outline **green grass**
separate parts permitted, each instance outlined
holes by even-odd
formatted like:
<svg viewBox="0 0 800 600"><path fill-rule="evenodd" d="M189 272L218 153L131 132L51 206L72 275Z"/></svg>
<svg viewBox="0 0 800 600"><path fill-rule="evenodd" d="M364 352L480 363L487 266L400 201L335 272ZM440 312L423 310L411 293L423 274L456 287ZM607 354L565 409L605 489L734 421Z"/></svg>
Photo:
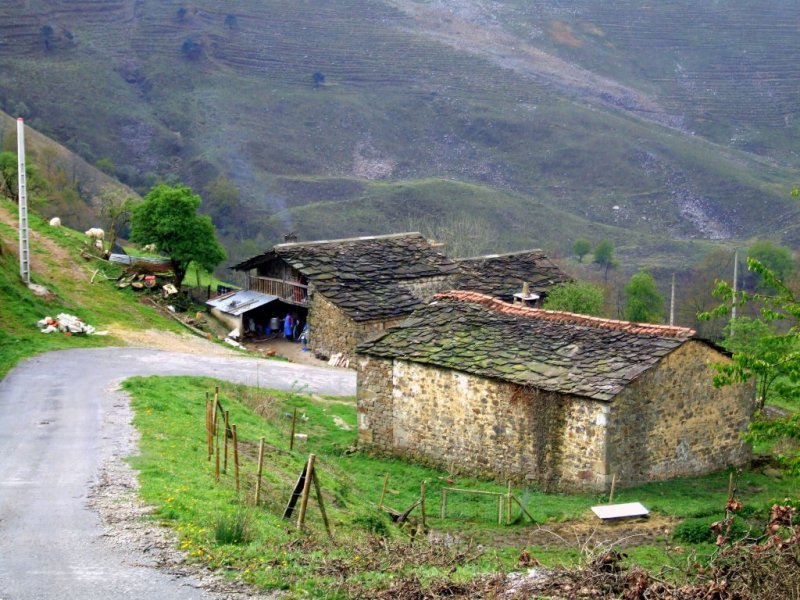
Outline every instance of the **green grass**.
<svg viewBox="0 0 800 600"><path fill-rule="evenodd" d="M345 597L345 590L378 589L389 585L393 578L415 573L426 582L447 575L462 581L484 572L513 569L521 550L526 547L544 565L572 565L580 561L579 540L566 534L567 545L554 543L555 538L541 535L538 542L529 541L535 529L518 514L510 526L496 524L496 502L457 495L449 495L447 520L438 515L440 491L443 486L502 492L506 486L496 482L477 480L403 461L352 451L356 438L355 399L308 397L300 386L293 392L261 390L196 378L150 378L129 379L123 386L133 397L135 424L141 432L140 454L131 461L140 472L141 496L156 509L155 517L175 529L191 560L202 561L261 587L287 589L292 597ZM659 519L722 517L729 476L724 472L697 478L676 480L618 491L617 502L642 501ZM402 533L377 508L385 474L389 474L385 504L400 510L419 497L421 480L426 480L427 524L439 535L449 535L457 542L448 552L457 552L483 544L485 552L474 561L459 561L453 573L426 554L428 546L419 540L413 551ZM242 461L242 492L235 493L231 461L219 484L214 483L213 462L208 462L204 430L205 397L219 385L221 401L238 431ZM595 526L588 507L606 500L604 496L550 494L516 487L514 491L538 521L554 531L574 524L583 525L586 536ZM293 523L280 517L309 452L317 455L317 468L336 541L327 541L316 504L309 504L307 533L296 533ZM778 480L747 472L739 479L739 491L754 524L761 521L773 500L797 496L800 479L788 477ZM675 544L667 531L628 549L629 560L651 569L684 561L694 551L701 560L714 549L707 544L684 544L680 555L666 549ZM258 439L267 440L262 507L252 507ZM218 543L220 523L224 523L227 536L237 519L246 521L248 535L234 543ZM288 451L291 416L296 407L299 416L297 432L308 434L308 444ZM404 558L399 571L374 535L387 537L393 553ZM340 574L347 573L346 586Z"/></svg>
<svg viewBox="0 0 800 600"><path fill-rule="evenodd" d="M48 350L100 346L122 343L113 335L115 328L137 330L151 327L175 331L183 331L178 324L162 316L152 307L141 303L134 291L117 289L113 282L100 278L90 284L92 274L97 268L112 277L118 274L114 266L102 261L86 261L78 254L85 240L83 235L65 227L53 228L32 212L28 217L32 231L43 236L62 250L61 255L57 256L31 238L30 249L34 264L41 262L42 269L32 269L32 282L42 285L53 295L49 298L38 297L24 285L19 276L19 261L9 250L17 245L17 232L15 228L0 222L0 298L0 377L4 376L19 360ZM54 316L63 312L76 315L97 329L110 331L110 336L67 336L58 333L44 334L39 332L36 322L46 316ZM2 208L16 212L16 205L2 198Z"/></svg>

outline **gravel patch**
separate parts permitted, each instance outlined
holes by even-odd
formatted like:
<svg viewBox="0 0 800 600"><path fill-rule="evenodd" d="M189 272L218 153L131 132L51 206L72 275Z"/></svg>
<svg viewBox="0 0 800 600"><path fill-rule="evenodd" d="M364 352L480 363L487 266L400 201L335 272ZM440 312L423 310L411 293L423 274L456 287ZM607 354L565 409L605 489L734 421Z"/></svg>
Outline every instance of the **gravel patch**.
<svg viewBox="0 0 800 600"><path fill-rule="evenodd" d="M215 600L230 599L274 600L281 597L280 592L262 593L241 582L228 579L221 574L202 565L188 562L186 553L177 549L178 538L175 532L147 518L154 510L138 498L138 473L124 459L136 453L140 434L131 424L133 415L128 398L116 385L107 394L111 400L103 424L102 438L108 442L104 446L101 466L97 479L91 487L87 505L100 516L103 532L101 539L110 552L122 554L124 563L158 569L173 577L182 585L196 588L203 593L203 597Z"/></svg>

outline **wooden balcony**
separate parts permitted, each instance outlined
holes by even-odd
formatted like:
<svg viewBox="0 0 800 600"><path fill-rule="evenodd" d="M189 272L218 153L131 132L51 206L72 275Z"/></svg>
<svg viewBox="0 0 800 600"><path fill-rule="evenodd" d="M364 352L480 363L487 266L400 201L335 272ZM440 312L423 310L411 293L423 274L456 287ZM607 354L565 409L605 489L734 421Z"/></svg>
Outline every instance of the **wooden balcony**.
<svg viewBox="0 0 800 600"><path fill-rule="evenodd" d="M247 289L265 294L273 295L279 298L284 302L299 306L308 306L308 286L301 284L288 281L264 277L252 276L248 276L247 281Z"/></svg>

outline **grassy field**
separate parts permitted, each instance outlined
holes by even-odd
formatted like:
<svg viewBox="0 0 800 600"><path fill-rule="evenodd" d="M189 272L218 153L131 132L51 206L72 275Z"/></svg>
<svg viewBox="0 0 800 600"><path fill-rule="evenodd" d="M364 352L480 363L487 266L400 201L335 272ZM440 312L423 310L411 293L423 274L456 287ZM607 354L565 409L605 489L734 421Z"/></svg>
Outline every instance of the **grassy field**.
<svg viewBox="0 0 800 600"><path fill-rule="evenodd" d="M123 343L113 332L120 329L135 330L155 328L178 332L183 330L175 321L165 318L154 307L141 303L134 291L117 289L113 282L98 278L90 283L96 269L110 276L118 274L115 267L104 261L87 261L80 256L80 250L85 242L85 236L65 227L53 228L32 212L28 217L32 231L30 244L32 261L32 281L45 287L50 293L48 297L37 296L23 284L19 276L19 264L16 254L11 251L18 243L16 228L0 220L0 330L0 378L21 359L44 351L70 348L119 344ZM108 336L67 336L55 333L45 335L39 332L36 323L47 315L53 317L62 312L76 315L97 329L110 331ZM16 205L4 199L0 199L0 210L15 215Z"/></svg>
<svg viewBox="0 0 800 600"><path fill-rule="evenodd" d="M142 498L156 508L155 518L174 528L191 560L204 562L260 587L286 589L291 597L347 597L385 588L398 579L415 576L430 583L447 577L462 582L486 572L513 570L524 548L544 565L576 564L584 557L583 549L605 540L625 544L629 560L656 571L666 565L684 564L695 552L701 561L714 550L707 526L722 515L728 487L728 472L620 490L615 501L641 501L654 512L650 521L622 527L600 526L588 511L590 506L608 500L603 496L549 494L517 487L513 490L540 525L533 525L515 509L512 525L497 525L497 501L480 496L449 495L447 519L440 518L439 502L442 486L499 492L507 490L502 483L478 480L393 459L375 457L355 450L356 411L353 398L308 397L300 387L293 393L262 390L193 378L137 378L125 382L125 389L132 395L136 426L141 432L140 455L131 460L140 473ZM220 387L220 400L238 429L241 456L241 493L235 491L230 454L227 473L215 484L213 462L208 462L204 425L205 397ZM316 504L310 502L306 532L300 533L281 515L308 453L315 453L325 504L335 539L328 541ZM737 483L750 523L762 523L772 502L798 496L800 478L773 479L757 472L743 472ZM389 475L385 504L401 511L419 497L421 481L426 480L427 524L432 533L426 540L419 531L419 509L412 513L412 524L400 531L378 508L385 474ZM253 506L258 439L267 440L262 505ZM289 452L290 417L296 407L300 416L297 431L308 435L308 443ZM690 530L673 539L674 527ZM680 544L679 553L668 549Z"/></svg>
<svg viewBox="0 0 800 600"><path fill-rule="evenodd" d="M536 9L512 0L472 9L504 27L515 43L532 45L601 76L614 78L651 96L682 124L672 129L629 114L627 107L584 102L581 93L536 76L499 52L478 56L430 35L429 23L415 21L402 7L437 3L337 0L322 7L304 2L243 0L233 9L204 0L189 8L174 0L133 5L130 1L69 6L70 33L59 30L46 53L36 18L22 19L25 11L0 8L0 35L14 40L3 53L0 86L14 91L0 97L0 107L14 113L27 107L31 122L92 162L111 157L118 177L144 191L160 177L184 180L201 193L220 174L234 181L249 212L226 241L230 250L252 237L261 250L291 230L306 239L382 233L377 228L401 229L408 216L430 219L437 228L465 214L478 218L495 241L494 251L535 246L559 253L575 239L573 233L640 241L638 253L629 253L634 269L662 258L657 247L669 244L676 255L692 258L690 243L671 240L726 235L739 239L758 234L796 243L797 231L785 237L797 214L785 194L797 177L794 141L799 121L793 118L795 59L786 54L791 28L772 19L786 10L787 0L771 0L768 10L749 0L730 17L718 5L696 9L686 1L640 10L629 2L615 2L611 8L581 1L573 13L554 1L536 2ZM198 56L190 57L181 48L189 40L203 47ZM760 25L751 35L732 36L729 32L748 28L755 18ZM709 89L701 83L719 68L722 74ZM314 86L313 73L325 74L325 86ZM717 19L727 20L732 28L708 26ZM602 223L595 235L589 223Z"/></svg>

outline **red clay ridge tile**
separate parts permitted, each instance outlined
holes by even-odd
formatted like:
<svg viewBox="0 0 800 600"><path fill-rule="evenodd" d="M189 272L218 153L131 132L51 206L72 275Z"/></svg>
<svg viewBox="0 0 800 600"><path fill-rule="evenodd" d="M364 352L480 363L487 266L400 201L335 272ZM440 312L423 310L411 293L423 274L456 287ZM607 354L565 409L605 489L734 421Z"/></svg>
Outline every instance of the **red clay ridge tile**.
<svg viewBox="0 0 800 600"><path fill-rule="evenodd" d="M638 323L583 315L561 311L546 310L510 304L480 293L460 290L452 291L436 294L434 299L464 301L479 304L496 312L523 317L557 321L585 326L624 331L637 334L643 334L667 337L690 337L695 335L696 331L690 328L646 323Z"/></svg>

